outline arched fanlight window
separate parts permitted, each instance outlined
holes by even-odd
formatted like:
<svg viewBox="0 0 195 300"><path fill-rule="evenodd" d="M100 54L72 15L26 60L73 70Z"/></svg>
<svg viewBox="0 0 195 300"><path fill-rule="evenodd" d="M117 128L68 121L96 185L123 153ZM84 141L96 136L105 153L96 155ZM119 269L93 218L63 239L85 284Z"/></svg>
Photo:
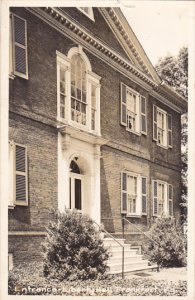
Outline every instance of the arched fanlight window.
<svg viewBox="0 0 195 300"><path fill-rule="evenodd" d="M78 174L81 174L80 169L76 162L73 160L72 160L70 164L70 172Z"/></svg>
<svg viewBox="0 0 195 300"><path fill-rule="evenodd" d="M85 63L79 54L76 54L72 56L71 61L71 119L74 121L83 125L86 125L86 73L86 67Z"/></svg>
<svg viewBox="0 0 195 300"><path fill-rule="evenodd" d="M57 52L57 72L58 76L57 81L57 89L58 93L57 102L57 111L58 117L61 122L65 122L70 125L77 128L82 128L82 130L86 130L98 133L100 133L100 78L97 74L93 73L90 62L87 56L81 48L74 47L69 50L67 57L59 52Z"/></svg>

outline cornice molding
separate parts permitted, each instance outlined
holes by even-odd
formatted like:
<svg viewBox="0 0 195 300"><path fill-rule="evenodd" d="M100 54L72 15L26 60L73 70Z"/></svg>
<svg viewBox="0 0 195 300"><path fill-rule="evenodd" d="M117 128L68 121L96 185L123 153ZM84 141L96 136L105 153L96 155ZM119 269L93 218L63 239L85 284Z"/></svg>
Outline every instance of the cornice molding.
<svg viewBox="0 0 195 300"><path fill-rule="evenodd" d="M58 8L44 7L40 8L32 7L26 9L41 19L67 37L71 39L76 43L81 45L88 51L95 55L102 60L108 64L113 68L149 92L154 89L157 92L154 94L158 94L159 83L155 81L149 77L133 65L132 66L131 62L123 57L104 43L96 38L82 27L79 23L76 22L71 18L63 11ZM183 107L177 107L181 105L181 100L176 105L172 104L172 100L169 102L170 99L172 99L170 93L168 98L166 93L161 87L161 94L158 101L166 102L167 105L178 112L183 111ZM162 97L167 98L162 100ZM175 100L175 97L172 98Z"/></svg>
<svg viewBox="0 0 195 300"><path fill-rule="evenodd" d="M157 86L157 83L137 68L130 63L130 61L121 56L121 55L101 41L96 38L88 32L79 24L73 21L69 16L64 13L66 12L59 10L61 9L47 7L39 8L32 7L26 9L28 10L36 15L42 19L49 24L52 25L61 32L67 36L67 29L69 29L69 33L68 37L72 38L78 43L84 44L86 48L93 51L97 50L97 52L101 58L106 58L109 63L112 61L116 63L118 68L120 67L124 70L128 70L132 74L139 78L150 86L152 87Z"/></svg>
<svg viewBox="0 0 195 300"><path fill-rule="evenodd" d="M158 75L150 61L147 56L144 50L138 40L136 36L126 20L126 19L119 8L115 7L108 7L110 8L105 8L112 19L115 25L118 29L125 42L132 52L137 61L144 71L144 72L148 74L158 83L162 82L161 81Z"/></svg>

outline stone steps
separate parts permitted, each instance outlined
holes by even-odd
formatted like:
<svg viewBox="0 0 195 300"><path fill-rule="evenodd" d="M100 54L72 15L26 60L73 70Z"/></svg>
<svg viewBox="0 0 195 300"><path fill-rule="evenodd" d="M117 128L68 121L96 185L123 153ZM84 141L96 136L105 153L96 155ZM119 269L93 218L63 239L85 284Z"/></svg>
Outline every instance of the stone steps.
<svg viewBox="0 0 195 300"><path fill-rule="evenodd" d="M104 238L104 244L110 253L110 256L108 261L108 265L110 269L108 273L111 274L118 274L122 272L122 254L123 250L122 245L124 248L124 273L128 273L133 272L144 270L148 270L157 268L157 265L149 266L147 259L143 259L143 255L139 254L137 254L137 250L135 249L131 249L131 244L129 244L125 243L125 239L119 238L115 240L111 238ZM117 240L121 245L119 245L116 241Z"/></svg>

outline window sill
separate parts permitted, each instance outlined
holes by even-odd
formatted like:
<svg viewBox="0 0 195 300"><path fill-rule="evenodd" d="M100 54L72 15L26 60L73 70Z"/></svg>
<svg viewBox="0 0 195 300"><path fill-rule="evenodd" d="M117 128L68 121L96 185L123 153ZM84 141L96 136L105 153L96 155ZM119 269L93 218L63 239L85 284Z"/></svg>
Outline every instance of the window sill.
<svg viewBox="0 0 195 300"><path fill-rule="evenodd" d="M142 215L134 214L126 214L126 217L141 218Z"/></svg>
<svg viewBox="0 0 195 300"><path fill-rule="evenodd" d="M162 148L167 150L168 148L168 146L163 146L165 145L159 144L158 142L156 143L157 145L158 146Z"/></svg>
<svg viewBox="0 0 195 300"><path fill-rule="evenodd" d="M101 136L101 133L95 130L92 130L90 129L86 126L73 121L70 122L70 123L66 121L66 120L59 117L58 116L57 121L64 125L58 126L59 130L61 128L59 127L69 126L77 130L87 133L92 134L96 136Z"/></svg>
<svg viewBox="0 0 195 300"><path fill-rule="evenodd" d="M134 134L138 136L141 136L141 132L137 132L129 129L126 127L126 131L127 131Z"/></svg>
<svg viewBox="0 0 195 300"><path fill-rule="evenodd" d="M11 204L9 204L8 207L8 209L12 209L12 211L15 207L15 205Z"/></svg>
<svg viewBox="0 0 195 300"><path fill-rule="evenodd" d="M14 80L16 76L12 73L10 74L9 75L9 79L10 79Z"/></svg>

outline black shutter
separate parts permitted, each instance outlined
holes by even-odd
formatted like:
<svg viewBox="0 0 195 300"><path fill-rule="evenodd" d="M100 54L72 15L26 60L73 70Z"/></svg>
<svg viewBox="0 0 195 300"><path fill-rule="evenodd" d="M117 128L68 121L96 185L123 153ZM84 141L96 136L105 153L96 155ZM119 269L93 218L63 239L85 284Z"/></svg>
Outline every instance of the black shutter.
<svg viewBox="0 0 195 300"><path fill-rule="evenodd" d="M142 214L147 214L147 192L146 179L147 178L143 177L141 178L142 182L141 180L141 185L142 201Z"/></svg>
<svg viewBox="0 0 195 300"><path fill-rule="evenodd" d="M147 126L146 111L146 98L142 96L140 96L141 112L141 133L146 135L147 133Z"/></svg>
<svg viewBox="0 0 195 300"><path fill-rule="evenodd" d="M127 174L124 172L122 172L121 175L121 213L127 213Z"/></svg>
<svg viewBox="0 0 195 300"><path fill-rule="evenodd" d="M124 85L121 81L121 124L125 126L127 125L127 120L126 105L126 85Z"/></svg>
<svg viewBox="0 0 195 300"><path fill-rule="evenodd" d="M172 116L168 114L167 118L168 116L168 147L171 148L172 148Z"/></svg>
<svg viewBox="0 0 195 300"><path fill-rule="evenodd" d="M17 145L16 143L15 148L15 201L16 205L27 205L28 203L28 193L27 174L27 149L25 146Z"/></svg>
<svg viewBox="0 0 195 300"><path fill-rule="evenodd" d="M157 141L157 108L154 104L153 109L153 140Z"/></svg>
<svg viewBox="0 0 195 300"><path fill-rule="evenodd" d="M26 20L23 19L15 15L12 15L13 36L13 46L14 66L14 74L22 77L27 79L28 77L27 55L27 27Z"/></svg>
<svg viewBox="0 0 195 300"><path fill-rule="evenodd" d="M158 182L154 180L153 183L153 215L156 216L157 216L158 212L158 199L157 197L158 193L157 189L158 191Z"/></svg>
<svg viewBox="0 0 195 300"><path fill-rule="evenodd" d="M168 187L168 207L169 215L172 216L173 214L173 186L169 184Z"/></svg>

